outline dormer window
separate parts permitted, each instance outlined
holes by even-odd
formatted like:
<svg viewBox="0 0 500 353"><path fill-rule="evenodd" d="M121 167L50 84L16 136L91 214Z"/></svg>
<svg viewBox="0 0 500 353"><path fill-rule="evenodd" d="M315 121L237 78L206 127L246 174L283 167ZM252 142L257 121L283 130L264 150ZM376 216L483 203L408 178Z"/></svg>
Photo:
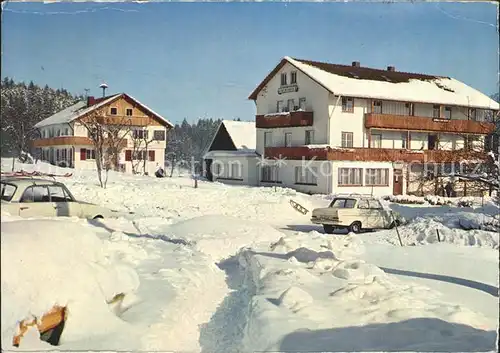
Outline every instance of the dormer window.
<svg viewBox="0 0 500 353"><path fill-rule="evenodd" d="M297 82L297 73L296 71L292 71L291 74L291 84L296 84Z"/></svg>
<svg viewBox="0 0 500 353"><path fill-rule="evenodd" d="M281 73L281 86L283 86L287 85L287 73Z"/></svg>
<svg viewBox="0 0 500 353"><path fill-rule="evenodd" d="M110 114L113 115L117 115L117 109L116 107L112 107L110 110Z"/></svg>

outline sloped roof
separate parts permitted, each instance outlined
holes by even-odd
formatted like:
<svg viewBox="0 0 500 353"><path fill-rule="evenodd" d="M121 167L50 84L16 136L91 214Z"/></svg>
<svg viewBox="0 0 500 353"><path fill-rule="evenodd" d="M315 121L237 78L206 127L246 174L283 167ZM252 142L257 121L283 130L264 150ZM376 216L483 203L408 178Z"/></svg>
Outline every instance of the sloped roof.
<svg viewBox="0 0 500 353"><path fill-rule="evenodd" d="M249 99L255 100L260 91L278 72L286 63L291 64L329 91L337 95L355 97L410 102L429 103L449 105L455 105L498 110L499 104L486 95L471 87L453 78L404 72L383 70L364 67L341 65L292 58L287 56L277 65L250 95Z"/></svg>
<svg viewBox="0 0 500 353"><path fill-rule="evenodd" d="M256 150L256 131L255 122L223 120L222 123L226 129L230 136L234 144L238 150Z"/></svg>
<svg viewBox="0 0 500 353"><path fill-rule="evenodd" d="M69 107L39 122L34 127L38 128L50 125L57 124L69 123L79 118L92 111L108 104L121 97L131 100L153 115L160 120L166 125L173 127L173 124L157 113L131 96L124 93L121 93L110 96L96 99L93 105L87 107L87 101L80 101Z"/></svg>

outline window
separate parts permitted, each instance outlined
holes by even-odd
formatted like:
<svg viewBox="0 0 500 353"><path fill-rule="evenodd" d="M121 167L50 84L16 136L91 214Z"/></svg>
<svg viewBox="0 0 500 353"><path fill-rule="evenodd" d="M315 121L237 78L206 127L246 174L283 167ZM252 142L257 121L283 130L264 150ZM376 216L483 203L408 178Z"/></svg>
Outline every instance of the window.
<svg viewBox="0 0 500 353"><path fill-rule="evenodd" d="M445 107L444 112L444 118L447 119L451 119L452 115L452 108L450 107Z"/></svg>
<svg viewBox="0 0 500 353"><path fill-rule="evenodd" d="M339 168L338 173L338 185L341 186L361 186L362 184L362 168Z"/></svg>
<svg viewBox="0 0 500 353"><path fill-rule="evenodd" d="M341 146L345 148L349 148L353 147L353 133L351 132L342 132L342 135Z"/></svg>
<svg viewBox="0 0 500 353"><path fill-rule="evenodd" d="M342 97L342 111L345 112L353 112L354 110L354 99L350 97Z"/></svg>
<svg viewBox="0 0 500 353"><path fill-rule="evenodd" d="M57 129L57 133L56 136L60 136L61 134L61 130L59 129Z"/></svg>
<svg viewBox="0 0 500 353"><path fill-rule="evenodd" d="M281 73L281 86L287 85L287 73Z"/></svg>
<svg viewBox="0 0 500 353"><path fill-rule="evenodd" d="M305 111L306 111L306 98L299 98L299 109Z"/></svg>
<svg viewBox="0 0 500 353"><path fill-rule="evenodd" d="M477 113L476 109L472 108L469 108L468 111L468 116L470 120L477 120Z"/></svg>
<svg viewBox="0 0 500 353"><path fill-rule="evenodd" d="M438 105L433 105L433 118L440 118L441 116L441 107Z"/></svg>
<svg viewBox="0 0 500 353"><path fill-rule="evenodd" d="M231 167L230 172L231 173L230 176L231 179L241 179L242 174L241 165L239 162L232 162L234 163L230 163Z"/></svg>
<svg viewBox="0 0 500 353"><path fill-rule="evenodd" d="M314 142L314 130L306 130L305 133L305 144L308 145L313 144Z"/></svg>
<svg viewBox="0 0 500 353"><path fill-rule="evenodd" d="M284 105L284 101L282 100L278 101L277 102L277 111L278 113L283 112Z"/></svg>
<svg viewBox="0 0 500 353"><path fill-rule="evenodd" d="M63 149L62 151L62 155L61 159L64 160L68 159L67 158L67 149Z"/></svg>
<svg viewBox="0 0 500 353"><path fill-rule="evenodd" d="M94 159L95 161L95 150L86 149L85 152L86 150L86 157L87 161L89 159Z"/></svg>
<svg viewBox="0 0 500 353"><path fill-rule="evenodd" d="M355 199L345 198L337 198L333 200L329 206L329 207L334 208L354 208L356 201Z"/></svg>
<svg viewBox="0 0 500 353"><path fill-rule="evenodd" d="M406 114L410 116L414 116L414 111L415 113L414 109L415 107L413 103L407 103L405 104L406 110Z"/></svg>
<svg viewBox="0 0 500 353"><path fill-rule="evenodd" d="M142 150L140 151L136 151L134 154L134 160L147 160L146 150Z"/></svg>
<svg viewBox="0 0 500 353"><path fill-rule="evenodd" d="M148 153L148 161L155 161L155 151L153 150L149 150Z"/></svg>
<svg viewBox="0 0 500 353"><path fill-rule="evenodd" d="M69 134L69 129L67 128L65 128L65 133L64 131L65 136L68 136Z"/></svg>
<svg viewBox="0 0 500 353"><path fill-rule="evenodd" d="M368 200L369 209L381 209L383 208L381 204L378 200Z"/></svg>
<svg viewBox="0 0 500 353"><path fill-rule="evenodd" d="M50 185L52 186L49 186L50 197L50 201L53 202L69 202L73 200L62 186Z"/></svg>
<svg viewBox="0 0 500 353"><path fill-rule="evenodd" d="M148 137L148 130L133 130L133 138L136 139L147 139Z"/></svg>
<svg viewBox="0 0 500 353"><path fill-rule="evenodd" d="M369 206L368 200L364 199L360 199L358 202L358 209L367 209L371 208Z"/></svg>
<svg viewBox="0 0 500 353"><path fill-rule="evenodd" d="M163 130L155 130L153 134L153 139L157 141L164 141L165 139L165 131Z"/></svg>
<svg viewBox="0 0 500 353"><path fill-rule="evenodd" d="M382 114L382 101L378 100L377 100L373 102L373 109L374 109L373 113L378 114Z"/></svg>
<svg viewBox="0 0 500 353"><path fill-rule="evenodd" d="M112 107L110 110L110 114L113 115L117 115L117 109L116 107Z"/></svg>
<svg viewBox="0 0 500 353"><path fill-rule="evenodd" d="M289 112L291 112L295 110L294 107L294 99L289 99L287 102L287 107Z"/></svg>
<svg viewBox="0 0 500 353"><path fill-rule="evenodd" d="M406 133L402 133L401 135L402 149L408 149L409 147L408 138L408 134Z"/></svg>
<svg viewBox="0 0 500 353"><path fill-rule="evenodd" d="M292 71L291 74L291 84L296 84L297 82L297 73L296 71Z"/></svg>
<svg viewBox="0 0 500 353"><path fill-rule="evenodd" d="M133 114L133 110L129 108L127 108L126 111L126 116L132 116Z"/></svg>
<svg viewBox="0 0 500 353"><path fill-rule="evenodd" d="M372 134L371 137L371 148L381 148L382 142L382 135L380 134Z"/></svg>
<svg viewBox="0 0 500 353"><path fill-rule="evenodd" d="M28 187L23 194L21 198L20 202L50 202L50 199L48 189L46 186L31 186L33 187Z"/></svg>
<svg viewBox="0 0 500 353"><path fill-rule="evenodd" d="M42 130L41 133L42 138L45 138L46 136L46 131L44 130Z"/></svg>
<svg viewBox="0 0 500 353"><path fill-rule="evenodd" d="M285 133L285 147L291 147L292 145L292 133Z"/></svg>
<svg viewBox="0 0 500 353"><path fill-rule="evenodd" d="M271 147L272 145L272 132L265 132L264 135L264 147Z"/></svg>
<svg viewBox="0 0 500 353"><path fill-rule="evenodd" d="M266 165L268 166L262 166L261 171L261 181L264 182L270 182L279 183L281 182L279 176L279 167L275 165L274 166L270 165Z"/></svg>
<svg viewBox="0 0 500 353"><path fill-rule="evenodd" d="M366 169L365 172L365 185L368 186L388 186L389 184L389 169Z"/></svg>
<svg viewBox="0 0 500 353"><path fill-rule="evenodd" d="M16 191L17 187L11 184L3 183L1 183L1 199L7 201L11 201L12 198Z"/></svg>
<svg viewBox="0 0 500 353"><path fill-rule="evenodd" d="M317 185L317 168L315 167L304 167L298 166L296 167L295 168L295 184Z"/></svg>

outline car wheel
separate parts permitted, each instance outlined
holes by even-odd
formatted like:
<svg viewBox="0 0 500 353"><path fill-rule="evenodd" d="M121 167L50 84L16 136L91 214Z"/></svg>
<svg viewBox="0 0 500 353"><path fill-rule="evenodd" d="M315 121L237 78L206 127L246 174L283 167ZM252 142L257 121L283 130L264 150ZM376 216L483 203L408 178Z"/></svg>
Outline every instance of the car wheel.
<svg viewBox="0 0 500 353"><path fill-rule="evenodd" d="M356 234L361 232L362 227L360 222L356 221L357 222L354 222L350 225L349 230L351 232L356 233Z"/></svg>
<svg viewBox="0 0 500 353"><path fill-rule="evenodd" d="M97 216L93 217L94 221L96 219L101 219L105 218L101 215L95 215Z"/></svg>
<svg viewBox="0 0 500 353"><path fill-rule="evenodd" d="M325 233L329 234L333 234L334 230L334 227L332 225L328 225L324 224L323 226L324 230Z"/></svg>

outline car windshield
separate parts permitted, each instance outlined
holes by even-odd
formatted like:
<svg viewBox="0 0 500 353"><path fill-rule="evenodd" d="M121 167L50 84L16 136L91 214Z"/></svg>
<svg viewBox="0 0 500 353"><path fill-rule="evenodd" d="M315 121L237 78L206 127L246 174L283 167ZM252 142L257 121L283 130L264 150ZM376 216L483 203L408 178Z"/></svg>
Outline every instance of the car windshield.
<svg viewBox="0 0 500 353"><path fill-rule="evenodd" d="M333 200L329 207L334 208L354 208L356 201L355 199L347 198L337 198Z"/></svg>
<svg viewBox="0 0 500 353"><path fill-rule="evenodd" d="M17 188L17 187L11 184L3 183L1 183L1 199L7 201L11 201L14 194Z"/></svg>

